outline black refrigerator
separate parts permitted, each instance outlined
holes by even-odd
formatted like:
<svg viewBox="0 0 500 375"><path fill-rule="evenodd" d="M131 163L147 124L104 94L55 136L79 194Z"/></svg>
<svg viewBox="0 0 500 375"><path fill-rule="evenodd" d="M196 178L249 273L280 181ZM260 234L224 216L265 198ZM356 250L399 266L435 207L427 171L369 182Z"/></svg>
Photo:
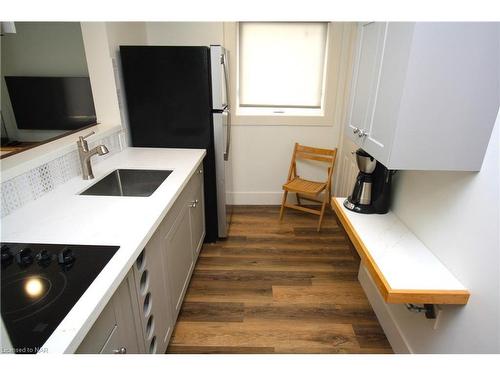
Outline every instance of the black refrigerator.
<svg viewBox="0 0 500 375"><path fill-rule="evenodd" d="M202 148L208 151L203 163L204 169L204 187L206 230L205 242L213 242L217 240L218 234L216 178L213 129L210 57L210 49L206 47L170 46L120 46L121 66L132 147Z"/></svg>

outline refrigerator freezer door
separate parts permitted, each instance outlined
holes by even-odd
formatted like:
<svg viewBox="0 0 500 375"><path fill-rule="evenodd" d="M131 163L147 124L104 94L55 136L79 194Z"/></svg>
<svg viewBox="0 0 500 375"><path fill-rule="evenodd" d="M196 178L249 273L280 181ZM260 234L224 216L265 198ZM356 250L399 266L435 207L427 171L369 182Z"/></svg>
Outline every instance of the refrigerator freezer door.
<svg viewBox="0 0 500 375"><path fill-rule="evenodd" d="M218 236L217 195L211 100L210 51L208 47L171 46L120 46L120 54L131 140L133 147L203 148L208 152L204 160L204 184L206 231L205 242L215 242Z"/></svg>
<svg viewBox="0 0 500 375"><path fill-rule="evenodd" d="M218 228L218 234L220 238L225 238L227 235L230 218L230 211L226 203L226 188L228 184L226 171L228 164L224 157L226 146L226 142L227 122L229 113L225 111L221 113L213 113L214 133L215 159L216 167L217 193Z"/></svg>
<svg viewBox="0 0 500 375"><path fill-rule="evenodd" d="M215 111L220 111L229 106L227 93L228 93L229 82L228 75L229 74L227 52L223 47L216 45L210 46L210 51L212 82L212 109Z"/></svg>

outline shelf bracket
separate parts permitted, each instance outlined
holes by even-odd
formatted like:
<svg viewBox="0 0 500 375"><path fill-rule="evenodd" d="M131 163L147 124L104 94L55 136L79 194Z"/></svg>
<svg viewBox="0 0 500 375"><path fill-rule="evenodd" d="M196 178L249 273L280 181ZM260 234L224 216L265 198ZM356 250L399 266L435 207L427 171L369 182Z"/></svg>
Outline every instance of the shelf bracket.
<svg viewBox="0 0 500 375"><path fill-rule="evenodd" d="M436 312L435 305L433 304L425 304L421 306L414 304L406 304L407 309L412 312L419 313L425 313L425 317L428 319L436 319Z"/></svg>

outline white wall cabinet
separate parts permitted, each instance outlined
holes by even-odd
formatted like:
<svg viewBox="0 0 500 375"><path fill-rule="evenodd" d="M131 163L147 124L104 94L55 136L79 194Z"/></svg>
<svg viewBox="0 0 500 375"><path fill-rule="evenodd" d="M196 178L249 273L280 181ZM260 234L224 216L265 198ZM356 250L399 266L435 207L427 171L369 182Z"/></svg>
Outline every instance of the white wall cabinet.
<svg viewBox="0 0 500 375"><path fill-rule="evenodd" d="M475 171L480 169L499 107L500 45L500 32L498 24L492 23L378 23L359 24L358 46L352 84L350 109L346 133L357 145L365 150L390 169L415 170L452 170Z"/></svg>
<svg viewBox="0 0 500 375"><path fill-rule="evenodd" d="M203 190L203 168L200 164L195 172L135 262L129 274L112 298L95 323L78 349L77 353L165 353L200 250L205 236L205 224Z"/></svg>

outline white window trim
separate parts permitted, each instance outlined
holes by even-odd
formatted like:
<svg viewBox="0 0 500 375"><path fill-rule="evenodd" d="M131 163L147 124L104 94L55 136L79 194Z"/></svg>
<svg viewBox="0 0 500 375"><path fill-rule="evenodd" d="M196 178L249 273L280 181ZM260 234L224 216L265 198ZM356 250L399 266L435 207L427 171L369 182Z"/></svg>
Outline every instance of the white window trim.
<svg viewBox="0 0 500 375"><path fill-rule="evenodd" d="M322 103L321 109L309 109L299 108L295 110L290 108L284 109L283 113L271 113L270 108L252 108L238 107L237 89L238 73L238 32L239 28L237 22L225 22L224 27L224 45L229 53L230 79L230 101L232 109L231 114L232 125L274 125L323 126L333 126L335 117L335 105L340 87L344 81L343 77L339 77L343 48L346 44L343 40L344 23L329 23L327 31L327 45ZM280 110L275 108L271 109Z"/></svg>

